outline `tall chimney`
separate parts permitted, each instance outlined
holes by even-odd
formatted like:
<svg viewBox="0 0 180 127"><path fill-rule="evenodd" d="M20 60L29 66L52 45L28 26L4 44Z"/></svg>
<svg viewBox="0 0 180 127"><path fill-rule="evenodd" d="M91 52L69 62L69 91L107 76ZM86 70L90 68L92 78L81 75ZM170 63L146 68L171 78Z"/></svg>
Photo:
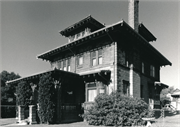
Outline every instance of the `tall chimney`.
<svg viewBox="0 0 180 127"><path fill-rule="evenodd" d="M128 15L128 21L130 26L137 32L138 32L139 18L139 13L138 15L139 10L138 3L139 5L139 0L129 0Z"/></svg>

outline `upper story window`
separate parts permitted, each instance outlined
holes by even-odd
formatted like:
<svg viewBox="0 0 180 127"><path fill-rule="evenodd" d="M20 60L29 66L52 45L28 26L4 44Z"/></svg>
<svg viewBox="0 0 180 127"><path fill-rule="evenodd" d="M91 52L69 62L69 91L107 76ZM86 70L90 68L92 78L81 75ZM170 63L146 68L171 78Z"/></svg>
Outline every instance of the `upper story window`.
<svg viewBox="0 0 180 127"><path fill-rule="evenodd" d="M95 66L96 64L96 51L92 52L92 66Z"/></svg>
<svg viewBox="0 0 180 127"><path fill-rule="evenodd" d="M79 33L76 35L76 39L78 39L81 35L81 33Z"/></svg>
<svg viewBox="0 0 180 127"><path fill-rule="evenodd" d="M144 63L142 61L142 72L144 75Z"/></svg>
<svg viewBox="0 0 180 127"><path fill-rule="evenodd" d="M84 30L80 32L75 34L76 35L69 36L68 40L70 41L68 42L71 42L84 36L90 33L91 31L91 29L88 28L84 29Z"/></svg>
<svg viewBox="0 0 180 127"><path fill-rule="evenodd" d="M59 61L58 64L58 69L62 70L61 63L61 61Z"/></svg>
<svg viewBox="0 0 180 127"><path fill-rule="evenodd" d="M68 59L67 68L69 72L70 70L70 65L71 61L72 60Z"/></svg>
<svg viewBox="0 0 180 127"><path fill-rule="evenodd" d="M64 60L63 63L63 70L66 71L66 60Z"/></svg>
<svg viewBox="0 0 180 127"><path fill-rule="evenodd" d="M83 55L79 55L81 56L78 56L78 61L77 59L78 65L82 65L83 63Z"/></svg>
<svg viewBox="0 0 180 127"><path fill-rule="evenodd" d="M155 77L155 67L152 65L150 65L150 76Z"/></svg>
<svg viewBox="0 0 180 127"><path fill-rule="evenodd" d="M55 69L56 68L57 70L58 67L57 62L52 62L51 64L51 68Z"/></svg>
<svg viewBox="0 0 180 127"><path fill-rule="evenodd" d="M99 50L98 53L98 63L99 65L102 64L102 50Z"/></svg>
<svg viewBox="0 0 180 127"><path fill-rule="evenodd" d="M102 49L99 49L101 50L91 52L91 64L92 66L101 65L103 61L102 53Z"/></svg>
<svg viewBox="0 0 180 127"><path fill-rule="evenodd" d="M82 31L82 36L86 35L85 34L85 31Z"/></svg>

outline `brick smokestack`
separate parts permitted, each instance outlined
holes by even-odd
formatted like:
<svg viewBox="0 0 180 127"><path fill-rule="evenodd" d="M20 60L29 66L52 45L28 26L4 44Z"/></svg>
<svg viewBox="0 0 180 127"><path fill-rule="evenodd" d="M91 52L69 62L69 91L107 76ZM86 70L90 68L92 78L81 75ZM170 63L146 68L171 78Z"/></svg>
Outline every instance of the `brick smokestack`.
<svg viewBox="0 0 180 127"><path fill-rule="evenodd" d="M139 11L139 0L129 0L128 15L128 21L130 26L137 32L138 32L139 18L139 13L138 15Z"/></svg>

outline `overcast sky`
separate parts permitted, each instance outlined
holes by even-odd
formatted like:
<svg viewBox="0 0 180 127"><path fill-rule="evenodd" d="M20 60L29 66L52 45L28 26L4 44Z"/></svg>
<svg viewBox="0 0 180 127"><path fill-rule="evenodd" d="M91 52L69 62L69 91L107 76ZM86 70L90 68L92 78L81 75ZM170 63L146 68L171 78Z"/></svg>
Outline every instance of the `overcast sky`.
<svg viewBox="0 0 180 127"><path fill-rule="evenodd" d="M66 43L67 43L67 39L63 37L59 34L59 31L86 17L91 14L97 20L108 25L115 23L119 21L124 20L128 23L128 1L104 1L100 0L96 1L48 1L32 1L28 0L22 1L7 1L3 0L1 3L1 36L0 53L1 60L0 67L0 71L5 70L9 72L13 72L17 73L22 77L50 69L50 65L49 63L36 58L37 55ZM160 0L149 1L147 0L140 0L139 7L139 21L143 23L154 35L158 41L150 43L168 59L168 60L172 62L172 66L166 66L161 68L161 82L162 82L170 86L174 86L176 88L180 88L180 38L177 36L180 35L180 0L173 1L167 0L168 1Z"/></svg>

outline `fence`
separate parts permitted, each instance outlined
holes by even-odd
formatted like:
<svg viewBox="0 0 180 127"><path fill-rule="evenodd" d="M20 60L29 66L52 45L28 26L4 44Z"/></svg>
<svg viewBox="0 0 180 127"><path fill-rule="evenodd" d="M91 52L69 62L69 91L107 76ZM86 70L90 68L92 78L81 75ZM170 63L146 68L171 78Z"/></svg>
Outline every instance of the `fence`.
<svg viewBox="0 0 180 127"><path fill-rule="evenodd" d="M0 105L1 109L1 118L15 118L16 116L16 105Z"/></svg>

